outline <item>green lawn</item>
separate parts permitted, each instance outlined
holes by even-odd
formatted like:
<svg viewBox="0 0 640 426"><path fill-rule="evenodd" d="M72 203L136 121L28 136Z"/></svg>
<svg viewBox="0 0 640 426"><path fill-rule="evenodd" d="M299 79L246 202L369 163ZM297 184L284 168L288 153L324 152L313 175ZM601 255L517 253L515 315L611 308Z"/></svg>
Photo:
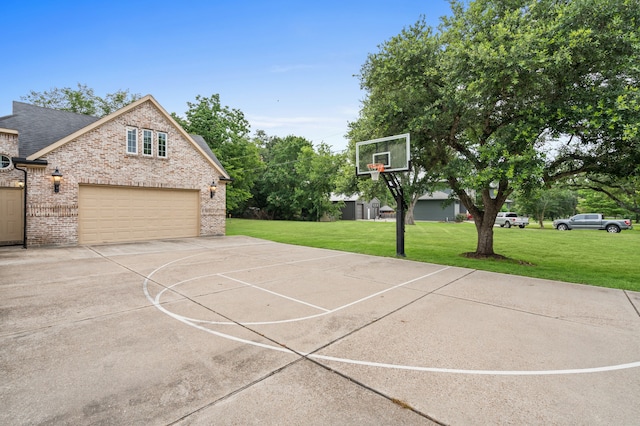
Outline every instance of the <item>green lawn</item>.
<svg viewBox="0 0 640 426"><path fill-rule="evenodd" d="M542 230L536 224L524 229L494 227L494 250L512 260L506 261L469 259L460 255L465 252L474 251L477 238L474 223L446 223L422 222L412 226L406 225L405 240L406 259L518 275L630 290L640 291L640 230L624 231L618 234L610 234L603 231L575 231L559 232L549 226ZM346 221L328 222L300 222L227 219L227 235L245 235L285 243L381 256L394 257L396 252L396 230L394 222Z"/></svg>

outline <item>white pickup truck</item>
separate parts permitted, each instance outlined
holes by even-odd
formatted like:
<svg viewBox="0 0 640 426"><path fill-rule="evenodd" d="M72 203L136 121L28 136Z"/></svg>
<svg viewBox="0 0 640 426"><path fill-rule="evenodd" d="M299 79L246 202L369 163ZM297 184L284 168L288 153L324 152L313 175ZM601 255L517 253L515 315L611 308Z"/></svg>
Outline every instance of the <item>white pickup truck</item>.
<svg viewBox="0 0 640 426"><path fill-rule="evenodd" d="M579 214L567 219L558 219L553 222L553 227L558 230L586 229L603 230L612 233L617 233L624 229L632 229L631 220L627 219L619 220L606 220L602 214L590 213L585 214Z"/></svg>
<svg viewBox="0 0 640 426"><path fill-rule="evenodd" d="M509 228L513 226L517 226L521 228L525 228L529 223L529 217L521 217L516 214L518 213L510 212L499 212L497 216L494 224L503 227Z"/></svg>

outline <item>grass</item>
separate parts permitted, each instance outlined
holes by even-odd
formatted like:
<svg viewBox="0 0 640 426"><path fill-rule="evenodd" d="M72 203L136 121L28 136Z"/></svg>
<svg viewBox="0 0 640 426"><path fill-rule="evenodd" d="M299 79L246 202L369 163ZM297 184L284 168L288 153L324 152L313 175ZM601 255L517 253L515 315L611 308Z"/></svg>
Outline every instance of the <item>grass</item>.
<svg viewBox="0 0 640 426"><path fill-rule="evenodd" d="M640 291L640 230L623 231L617 235L601 231L574 231L560 232L553 229L549 223L543 230L534 224L524 229L494 228L494 252L507 256L508 261L463 258L462 253L475 251L477 238L474 223L448 223L422 222L411 226L407 225L405 233L405 252L408 260L463 267L495 272L629 290ZM353 221L317 222L264 221L240 219L227 219L227 235L244 235L278 242L380 256L394 257L396 252L396 228L394 222Z"/></svg>

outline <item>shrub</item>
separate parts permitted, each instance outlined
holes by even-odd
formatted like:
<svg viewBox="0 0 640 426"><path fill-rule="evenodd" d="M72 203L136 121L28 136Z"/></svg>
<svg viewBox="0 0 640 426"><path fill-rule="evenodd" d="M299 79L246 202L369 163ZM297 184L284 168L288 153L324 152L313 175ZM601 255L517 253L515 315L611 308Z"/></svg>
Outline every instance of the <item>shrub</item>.
<svg viewBox="0 0 640 426"><path fill-rule="evenodd" d="M455 218L455 221L458 223L463 222L467 220L467 215L465 214L457 214Z"/></svg>

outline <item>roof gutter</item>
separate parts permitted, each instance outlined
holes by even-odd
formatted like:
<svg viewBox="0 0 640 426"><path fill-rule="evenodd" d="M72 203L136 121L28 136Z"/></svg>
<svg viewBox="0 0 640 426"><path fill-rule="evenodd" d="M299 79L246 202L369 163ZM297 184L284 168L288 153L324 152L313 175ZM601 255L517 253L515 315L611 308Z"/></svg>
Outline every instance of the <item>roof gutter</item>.
<svg viewBox="0 0 640 426"><path fill-rule="evenodd" d="M14 165L14 168L23 172L24 174L23 214L23 248L27 250L27 201L28 187L27 170L25 167L24 169L17 167L18 165L31 166L36 166L43 167L49 164L46 160L27 160L26 158L18 157L12 157L11 160Z"/></svg>
<svg viewBox="0 0 640 426"><path fill-rule="evenodd" d="M39 159L33 160L28 160L27 158L23 157L12 157L12 161L14 165L19 164L27 166L46 166L48 165L48 161Z"/></svg>

